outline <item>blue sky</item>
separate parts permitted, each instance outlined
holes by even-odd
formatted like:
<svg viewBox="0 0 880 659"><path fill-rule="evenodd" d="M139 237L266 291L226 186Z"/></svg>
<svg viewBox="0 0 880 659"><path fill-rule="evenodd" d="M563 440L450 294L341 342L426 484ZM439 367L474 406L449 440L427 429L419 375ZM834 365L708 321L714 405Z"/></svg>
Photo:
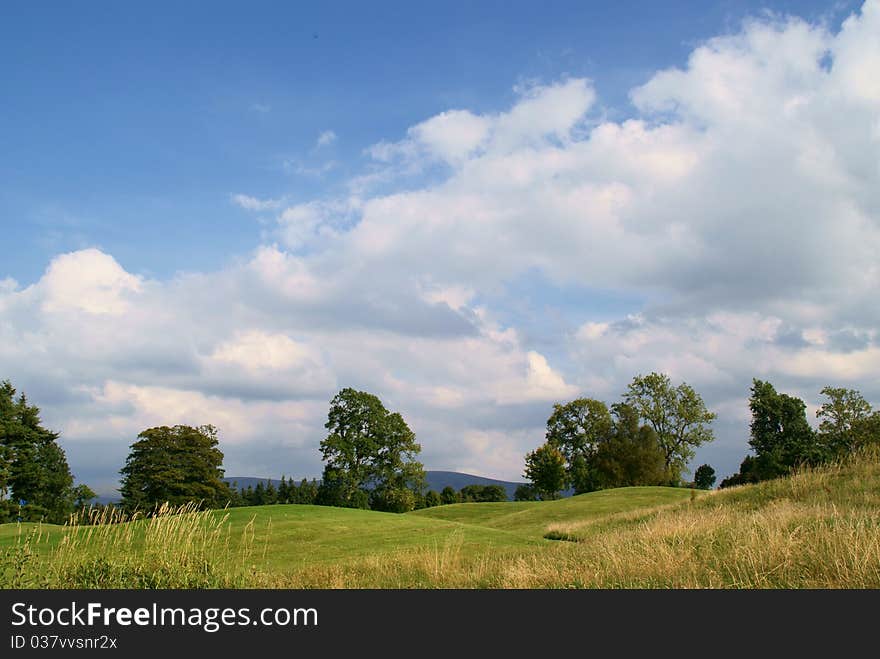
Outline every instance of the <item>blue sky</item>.
<svg viewBox="0 0 880 659"><path fill-rule="evenodd" d="M875 360L877 320L859 296L876 282L871 256L877 231L875 89L863 73L876 64L877 2L751 2L653 3L337 3L305 8L288 3L6 4L0 30L0 224L0 325L9 353L0 352L1 374L29 393L63 434L74 470L107 485L142 423L160 422L159 401L179 400L179 422L215 422L229 442L227 467L242 475L318 474L322 417L336 386L368 387L413 420L429 468L463 470L516 479L524 451L536 446L553 401L582 394L613 401L633 374L658 368L698 385L719 409L718 441L698 455L730 474L746 450L742 407L751 377L765 376L815 404L824 384L852 385L877 400L878 384L858 366ZM241 420L254 413L267 420L256 429ZM256 354L263 367L248 368L243 357ZM211 413L232 410L224 428Z"/></svg>
<svg viewBox="0 0 880 659"><path fill-rule="evenodd" d="M26 283L37 279L55 252L101 244L132 270L167 276L179 270L220 268L232 255L260 244L253 222L228 204L228 194L246 189L254 196L305 199L321 195L363 166L362 150L378 141L399 138L408 127L449 107L494 112L512 103L517 82L577 76L592 78L604 107L612 118L632 114L626 93L661 68L682 65L695 42L739 27L743 17L765 9L839 22L857 3L797 2L614 2L530 2L442 3L432 8L422 3L321 3L320 7L302 7L288 3L152 3L140 7L109 2L77 4L30 2L7 5L0 33L0 77L4 82L0 198L18 247L3 253L7 273ZM323 177L295 175L285 161L319 168L329 159L339 164ZM339 138L325 154L312 153L318 135L331 129Z"/></svg>

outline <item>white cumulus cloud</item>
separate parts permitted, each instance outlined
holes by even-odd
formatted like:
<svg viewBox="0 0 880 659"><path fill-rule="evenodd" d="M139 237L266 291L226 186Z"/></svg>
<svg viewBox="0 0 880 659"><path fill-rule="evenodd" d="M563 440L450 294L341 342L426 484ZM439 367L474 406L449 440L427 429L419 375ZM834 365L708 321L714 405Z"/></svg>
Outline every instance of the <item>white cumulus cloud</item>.
<svg viewBox="0 0 880 659"><path fill-rule="evenodd" d="M94 248L57 256L35 284L0 281L0 363L69 439L72 458L76 442L97 441L121 463L133 434L152 423L212 422L229 444L229 470L260 475L317 475L327 402L344 385L371 391L406 418L418 436L428 468L457 468L496 477L521 478L523 454L540 443L552 403L584 395L615 402L632 376L656 369L695 386L718 416L718 442L697 452L723 475L734 470L747 449L748 420L745 402L752 377L760 377L814 405L826 383L858 388L878 407L880 251L880 85L880 1L870 0L837 31L797 19L772 17L749 20L739 31L698 44L682 68L658 70L632 92L633 116L611 122L596 112L596 92L589 80L573 78L522 88L512 106L487 113L447 107L370 147L368 168L336 191L294 204L236 194L231 201L250 211L276 211L274 239L225 269L155 280L128 271L109 254ZM632 301L626 311L577 302L596 292ZM520 295L523 281L537 282L538 293Z"/></svg>

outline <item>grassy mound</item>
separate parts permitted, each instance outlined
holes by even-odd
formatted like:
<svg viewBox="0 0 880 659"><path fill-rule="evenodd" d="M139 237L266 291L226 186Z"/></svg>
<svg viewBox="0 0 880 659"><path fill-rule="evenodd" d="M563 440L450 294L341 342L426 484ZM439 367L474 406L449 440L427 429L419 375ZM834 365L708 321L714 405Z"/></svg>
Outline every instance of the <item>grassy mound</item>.
<svg viewBox="0 0 880 659"><path fill-rule="evenodd" d="M691 491L686 489L663 487L629 487L600 491L548 502L515 502L454 504L415 511L410 515L487 527L540 538L544 536L551 525L600 519L612 514L678 503L690 499Z"/></svg>

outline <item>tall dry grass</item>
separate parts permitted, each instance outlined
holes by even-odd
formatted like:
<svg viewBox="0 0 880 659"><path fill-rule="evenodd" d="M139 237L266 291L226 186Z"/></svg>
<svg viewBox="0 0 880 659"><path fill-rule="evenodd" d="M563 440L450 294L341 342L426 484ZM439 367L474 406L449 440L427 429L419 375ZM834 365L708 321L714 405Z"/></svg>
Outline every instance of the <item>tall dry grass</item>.
<svg viewBox="0 0 880 659"><path fill-rule="evenodd" d="M240 538L233 538L227 515L200 509L194 503L176 507L163 505L147 516L141 513L127 514L115 508L88 509L74 515L60 531L60 538L52 537L52 531L39 525L26 532L20 529L17 541L4 555L0 564L0 587L27 588L195 588L240 587L247 586L247 573L255 550L253 519L242 529Z"/></svg>

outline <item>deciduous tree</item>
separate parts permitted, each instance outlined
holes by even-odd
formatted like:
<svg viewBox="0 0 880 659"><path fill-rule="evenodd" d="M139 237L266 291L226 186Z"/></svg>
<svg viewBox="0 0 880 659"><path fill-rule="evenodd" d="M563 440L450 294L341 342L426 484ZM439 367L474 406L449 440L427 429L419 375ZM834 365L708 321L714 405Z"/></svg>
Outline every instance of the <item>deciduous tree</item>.
<svg viewBox="0 0 880 659"><path fill-rule="evenodd" d="M540 496L535 490L533 486L529 484L521 484L516 489L514 495L514 501L535 501L540 500Z"/></svg>
<svg viewBox="0 0 880 659"><path fill-rule="evenodd" d="M445 505L460 503L460 495L455 489L450 486L445 486L441 491L440 495L442 504Z"/></svg>
<svg viewBox="0 0 880 659"><path fill-rule="evenodd" d="M588 492L596 488L590 465L600 442L608 438L612 425L612 418L605 402L587 398L580 398L564 404L555 404L553 411L547 422L546 442L555 447L562 453L566 460L567 485L571 485L577 493Z"/></svg>
<svg viewBox="0 0 880 659"><path fill-rule="evenodd" d="M653 428L664 454L665 467L672 480L677 483L686 464L694 455L694 448L712 440L714 436L709 425L717 416L708 410L702 398L692 387L685 383L674 387L668 375L653 372L645 376L639 375L634 378L623 395L624 403L634 408L642 419Z"/></svg>
<svg viewBox="0 0 880 659"><path fill-rule="evenodd" d="M635 486L662 485L670 480L665 465L665 455L658 441L657 433L648 425L640 425L638 413L630 406L623 404L618 404L613 407L614 419L612 430L607 440L600 443L592 462L592 466L597 486L604 488Z"/></svg>
<svg viewBox="0 0 880 659"><path fill-rule="evenodd" d="M752 386L749 405L752 416L750 427L750 445L756 454L755 470L760 481L789 473L792 468L801 464L817 464L824 459L825 454L806 418L806 405L800 398L777 392L771 383L755 379Z"/></svg>
<svg viewBox="0 0 880 659"><path fill-rule="evenodd" d="M702 464L694 471L694 485L696 488L708 490L713 488L716 478L715 470L709 464Z"/></svg>
<svg viewBox="0 0 880 659"><path fill-rule="evenodd" d="M507 494L505 488L500 485L489 485L471 484L463 487L460 491L460 500L464 503L499 502L507 501Z"/></svg>
<svg viewBox="0 0 880 659"><path fill-rule="evenodd" d="M871 427L872 407L858 391L844 388L826 386L820 392L829 399L817 411L816 416L820 419L819 432L819 441L831 454L840 455L851 453L871 441Z"/></svg>
<svg viewBox="0 0 880 659"><path fill-rule="evenodd" d="M547 442L526 455L524 476L531 481L533 490L543 499L550 500L558 498L560 491L564 489L567 481L566 460L562 452L555 446Z"/></svg>
<svg viewBox="0 0 880 659"><path fill-rule="evenodd" d="M425 507L434 507L438 506L442 504L442 502L440 494L433 490L429 490L425 495L424 499L424 503Z"/></svg>
<svg viewBox="0 0 880 659"><path fill-rule="evenodd" d="M345 507L372 507L377 509L401 512L413 509L416 499L405 492L420 493L424 486L424 468L415 458L422 448L415 440L415 436L399 413L388 412L376 395L346 387L331 400L327 424L328 435L320 444L325 465L322 481L320 503Z"/></svg>

